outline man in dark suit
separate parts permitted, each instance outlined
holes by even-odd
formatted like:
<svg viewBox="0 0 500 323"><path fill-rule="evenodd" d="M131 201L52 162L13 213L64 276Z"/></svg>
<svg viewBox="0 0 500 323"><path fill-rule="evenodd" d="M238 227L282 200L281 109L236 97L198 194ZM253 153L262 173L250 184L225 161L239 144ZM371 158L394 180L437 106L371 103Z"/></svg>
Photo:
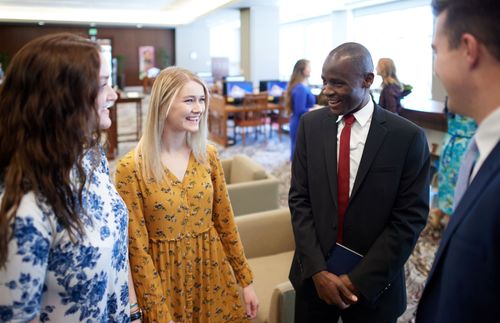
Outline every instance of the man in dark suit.
<svg viewBox="0 0 500 323"><path fill-rule="evenodd" d="M344 323L359 322L394 322L406 309L406 295L404 266L427 220L429 193L429 151L425 135L421 129L405 119L383 109L374 103L369 92L374 79L372 58L367 49L358 43L344 43L330 52L322 68L323 92L328 101L327 107L309 112L302 117L298 130L296 150L292 165L292 176L289 200L296 245L295 253L289 277L296 291L295 323L337 322L340 315ZM326 262L329 252L337 242L365 256L350 272L338 276L327 271ZM350 129L350 136L344 136L344 129Z"/></svg>
<svg viewBox="0 0 500 323"><path fill-rule="evenodd" d="M447 91L449 107L452 112L469 116L476 120L478 128L464 157L458 178L454 202L455 208L443 237L417 310L417 323L499 322L500 316L500 111L500 0L433 0L432 5L437 18L433 46L435 53L435 70Z"/></svg>

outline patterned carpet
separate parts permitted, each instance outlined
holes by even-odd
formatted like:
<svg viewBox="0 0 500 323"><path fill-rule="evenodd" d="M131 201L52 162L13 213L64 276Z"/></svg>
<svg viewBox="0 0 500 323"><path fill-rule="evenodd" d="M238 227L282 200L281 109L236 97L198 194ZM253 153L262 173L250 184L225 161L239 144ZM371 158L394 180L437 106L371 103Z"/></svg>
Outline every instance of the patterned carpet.
<svg viewBox="0 0 500 323"><path fill-rule="evenodd" d="M287 207L287 200L290 181L290 164L289 160L290 150L290 144L288 135L282 136L281 142L278 138L277 134L273 131L272 136L260 134L257 139L252 135L248 137L246 146L242 146L240 142L235 145L225 148L217 145L221 159L225 159L240 153L247 155L262 165L271 173L275 176L280 179L280 202L281 206ZM428 225L423 231L409 260L405 266L405 270L407 279L408 305L406 312L398 319L399 323L409 323L414 321L414 313L434 257L442 233ZM135 128L135 111L132 106L121 105L118 114L118 132L127 132ZM135 147L135 143L120 143L119 146L118 158ZM148 97L143 101L143 112L145 117L147 111ZM113 176L116 161L110 161L110 168Z"/></svg>

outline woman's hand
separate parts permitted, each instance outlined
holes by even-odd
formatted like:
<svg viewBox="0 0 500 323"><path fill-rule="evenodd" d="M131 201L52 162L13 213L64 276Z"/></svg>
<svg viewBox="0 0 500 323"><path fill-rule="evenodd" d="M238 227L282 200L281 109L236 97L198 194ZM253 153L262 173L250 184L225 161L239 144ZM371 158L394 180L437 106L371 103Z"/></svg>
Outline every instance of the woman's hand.
<svg viewBox="0 0 500 323"><path fill-rule="evenodd" d="M248 318L253 319L256 317L258 310L259 306L259 302L256 295L252 285L248 285L248 286L243 288L243 295L246 309L246 313L248 317Z"/></svg>

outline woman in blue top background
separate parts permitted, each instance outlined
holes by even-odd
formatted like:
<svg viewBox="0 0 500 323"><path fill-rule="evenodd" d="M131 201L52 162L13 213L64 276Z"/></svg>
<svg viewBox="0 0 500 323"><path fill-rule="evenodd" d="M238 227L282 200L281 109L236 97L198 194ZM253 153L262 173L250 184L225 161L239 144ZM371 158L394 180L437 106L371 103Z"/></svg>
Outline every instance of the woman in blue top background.
<svg viewBox="0 0 500 323"><path fill-rule="evenodd" d="M307 82L310 75L311 68L310 67L310 61L304 59L300 59L295 63L291 77L288 83L286 94L286 108L291 117L290 118L290 130L291 152L291 159L293 159L294 151L295 149L296 135L299 123L300 117L312 107L313 107L316 102L316 97L312 94Z"/></svg>

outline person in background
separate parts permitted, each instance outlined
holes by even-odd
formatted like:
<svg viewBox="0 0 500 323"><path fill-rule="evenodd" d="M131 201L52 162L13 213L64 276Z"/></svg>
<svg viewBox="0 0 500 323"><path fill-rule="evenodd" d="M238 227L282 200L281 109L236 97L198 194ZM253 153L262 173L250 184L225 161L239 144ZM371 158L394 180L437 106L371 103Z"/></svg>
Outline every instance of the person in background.
<svg viewBox="0 0 500 323"><path fill-rule="evenodd" d="M378 75L382 76L382 85L381 83L382 90L380 94L379 103L380 106L394 113L399 114L402 108L401 102L400 102L403 97L410 93L407 89L405 92L403 85L399 80L396 74L396 68L394 63L392 59L388 58L381 58L378 62L376 69Z"/></svg>
<svg viewBox="0 0 500 323"><path fill-rule="evenodd" d="M436 19L435 32L432 46L435 54L435 70L448 94L448 104L451 112L473 118L478 126L462 159L454 196L454 210L441 241L417 309L416 323L435 323L496 322L500 316L500 300L498 293L500 286L500 169L500 61L500 3L496 0L432 0L432 6Z"/></svg>
<svg viewBox="0 0 500 323"><path fill-rule="evenodd" d="M153 85L146 130L136 148L124 156L118 163L116 174L116 186L129 208L129 248L133 279L140 307L144 310L143 322L244 322L257 316L258 303L252 284L253 276L245 256L235 222L226 187L222 166L215 147L207 144L208 90L198 76L183 68L169 67L161 72ZM238 285L242 286L245 305L241 303Z"/></svg>
<svg viewBox="0 0 500 323"><path fill-rule="evenodd" d="M3 81L4 75L4 72L2 68L2 64L0 61L0 85Z"/></svg>
<svg viewBox="0 0 500 323"><path fill-rule="evenodd" d="M297 130L301 116L314 106L316 100L309 87L307 82L311 71L310 62L305 59L300 59L295 63L292 74L287 86L285 102L285 107L291 117L290 118L290 130L291 152L291 161L293 158L295 147Z"/></svg>
<svg viewBox="0 0 500 323"><path fill-rule="evenodd" d="M127 322L131 321L128 284L127 211L124 203L110 181L107 162L99 146L100 130L111 126L108 109L118 97L108 85L109 69L96 44L73 34L65 33L45 36L29 42L13 57L0 92L0 322L50 321L55 322Z"/></svg>
<svg viewBox="0 0 500 323"><path fill-rule="evenodd" d="M374 104L369 91L374 79L372 57L365 47L356 43L344 43L330 52L322 68L323 92L327 99L327 108L310 111L301 118L298 130L296 151L293 159L289 202L296 247L289 277L296 291L295 323L318 323L337 322L340 315L344 323L382 323L395 322L406 308L406 294L404 265L409 257L426 222L429 210L429 175L430 155L426 137L422 129L405 119ZM352 269L335 274L327 270L327 259L334 263L341 263L342 259L329 257L333 248L340 248L336 242L364 256Z"/></svg>
<svg viewBox="0 0 500 323"><path fill-rule="evenodd" d="M437 208L432 210L430 214L431 222L435 227L440 228L447 225L449 218L453 211L453 205L455 189L459 170L465 152L477 128L475 120L469 117L459 115L449 111L447 104L445 104L445 113L447 116L447 122L448 126L447 135L444 140L444 147L439 158L438 175L438 195Z"/></svg>

